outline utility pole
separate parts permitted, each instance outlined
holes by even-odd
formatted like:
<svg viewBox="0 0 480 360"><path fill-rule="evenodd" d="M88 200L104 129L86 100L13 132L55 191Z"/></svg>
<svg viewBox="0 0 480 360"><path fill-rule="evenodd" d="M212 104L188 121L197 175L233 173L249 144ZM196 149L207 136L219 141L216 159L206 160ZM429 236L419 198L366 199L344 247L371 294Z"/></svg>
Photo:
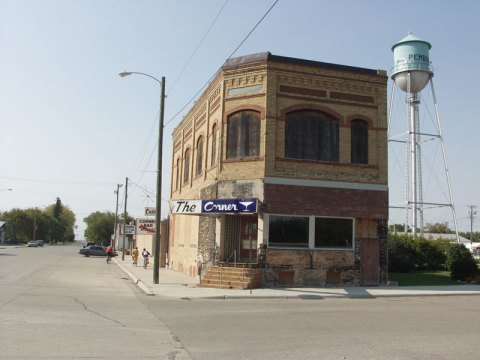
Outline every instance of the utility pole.
<svg viewBox="0 0 480 360"><path fill-rule="evenodd" d="M125 257L125 245L126 229L126 225L127 207L128 187L128 177L126 177L125 193L124 208L123 230L123 234L122 251L122 261L124 261Z"/></svg>
<svg viewBox="0 0 480 360"><path fill-rule="evenodd" d="M35 207L34 215L34 219L33 234L33 238L32 240L36 241L36 229L37 227L36 223L37 211L37 207Z"/></svg>
<svg viewBox="0 0 480 360"><path fill-rule="evenodd" d="M113 244L111 244L114 249L116 248L117 231L118 223L118 211L119 193L119 188L123 186L122 184L117 184L117 190L113 192L116 193L116 209L115 213L114 230Z"/></svg>
<svg viewBox="0 0 480 360"><path fill-rule="evenodd" d="M477 213L477 209L476 211L477 206L473 205L471 205L470 204L468 213L470 220L470 239L471 245L473 242L473 223L474 217Z"/></svg>
<svg viewBox="0 0 480 360"><path fill-rule="evenodd" d="M153 281L154 284L159 284L160 251L161 235L161 202L162 180L162 162L163 138L164 116L165 87L165 77L162 77L161 82L160 107L159 122L158 156L157 161L157 174L156 209L156 224L155 237L154 258ZM165 239L166 234L163 234Z"/></svg>

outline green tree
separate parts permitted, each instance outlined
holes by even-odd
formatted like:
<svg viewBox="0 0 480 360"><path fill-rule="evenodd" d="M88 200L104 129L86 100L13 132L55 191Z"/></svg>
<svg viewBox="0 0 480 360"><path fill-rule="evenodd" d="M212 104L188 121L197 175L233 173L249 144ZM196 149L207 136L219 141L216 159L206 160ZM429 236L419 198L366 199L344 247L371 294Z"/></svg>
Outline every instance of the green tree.
<svg viewBox="0 0 480 360"><path fill-rule="evenodd" d="M427 232L432 233L447 234L452 232L448 227L448 223L446 222L442 223L427 223L426 226Z"/></svg>
<svg viewBox="0 0 480 360"><path fill-rule="evenodd" d="M97 211L84 218L84 222L88 225L86 229L85 234L88 239L100 244L104 245L108 245L112 236L115 222L115 214L109 211L105 212L101 212Z"/></svg>
<svg viewBox="0 0 480 360"><path fill-rule="evenodd" d="M42 239L46 241L58 240L63 241L73 241L75 218L74 213L66 206L62 205L59 208L58 202L42 210L37 208L21 209L16 208L1 214L0 219L7 222L6 231L7 229L6 238L15 237L21 241L26 242L33 239ZM54 213L55 206L57 210L56 211L58 218L55 218Z"/></svg>
<svg viewBox="0 0 480 360"><path fill-rule="evenodd" d="M389 232L396 233L396 232L401 233L405 232L405 225L403 224L391 224L393 225L389 225Z"/></svg>
<svg viewBox="0 0 480 360"><path fill-rule="evenodd" d="M52 242L57 242L74 241L74 227L76 219L74 213L69 207L62 204L61 200L57 197L55 204L48 206L45 211L52 219L50 238Z"/></svg>
<svg viewBox="0 0 480 360"><path fill-rule="evenodd" d="M18 208L14 208L9 211L2 213L1 220L6 222L6 238L16 238L22 242L26 242L31 239L33 232L33 224L26 211Z"/></svg>

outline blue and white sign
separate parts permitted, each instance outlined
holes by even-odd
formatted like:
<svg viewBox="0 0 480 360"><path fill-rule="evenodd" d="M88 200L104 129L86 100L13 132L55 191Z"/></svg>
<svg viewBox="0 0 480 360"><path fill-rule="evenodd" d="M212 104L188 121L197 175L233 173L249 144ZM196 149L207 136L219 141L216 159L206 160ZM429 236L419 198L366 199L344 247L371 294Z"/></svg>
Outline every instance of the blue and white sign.
<svg viewBox="0 0 480 360"><path fill-rule="evenodd" d="M229 213L257 213L257 198L251 198L249 199L224 199L202 200L177 200L171 201L171 209L173 214L206 214Z"/></svg>

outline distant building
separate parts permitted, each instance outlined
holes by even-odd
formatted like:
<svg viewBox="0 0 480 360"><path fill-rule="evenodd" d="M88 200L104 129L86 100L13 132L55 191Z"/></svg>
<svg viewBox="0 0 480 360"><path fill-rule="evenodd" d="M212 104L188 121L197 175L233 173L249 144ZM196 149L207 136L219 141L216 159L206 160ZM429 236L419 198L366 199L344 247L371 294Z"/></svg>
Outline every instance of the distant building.
<svg viewBox="0 0 480 360"><path fill-rule="evenodd" d="M220 263L246 264L260 269L262 286L294 285L377 285L386 282L387 262L388 181L387 168L387 76L385 71L360 68L278 56L266 52L230 59L224 64L196 103L173 132L173 145L170 230L168 255L170 268L196 276L198 264L202 263L202 273L206 274Z"/></svg>

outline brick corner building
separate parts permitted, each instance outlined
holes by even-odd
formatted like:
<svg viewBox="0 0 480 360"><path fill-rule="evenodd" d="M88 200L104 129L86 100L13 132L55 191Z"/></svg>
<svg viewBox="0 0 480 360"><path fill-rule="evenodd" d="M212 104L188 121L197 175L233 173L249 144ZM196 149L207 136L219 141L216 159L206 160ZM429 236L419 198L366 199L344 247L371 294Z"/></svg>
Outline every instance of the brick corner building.
<svg viewBox="0 0 480 360"><path fill-rule="evenodd" d="M385 71L366 69L259 53L231 59L224 64L208 87L173 132L173 144L170 230L168 255L170 268L196 276L201 266L202 285L227 287L313 285L378 285L386 282L387 264L388 177L387 166L387 76ZM227 276L226 268L237 268L237 275Z"/></svg>

